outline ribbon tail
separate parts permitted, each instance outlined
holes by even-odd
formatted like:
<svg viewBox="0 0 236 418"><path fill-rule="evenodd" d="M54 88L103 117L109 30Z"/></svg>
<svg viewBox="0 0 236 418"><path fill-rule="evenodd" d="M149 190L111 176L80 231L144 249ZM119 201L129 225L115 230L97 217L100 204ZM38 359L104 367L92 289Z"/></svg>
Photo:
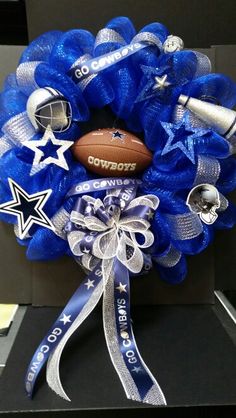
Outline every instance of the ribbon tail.
<svg viewBox="0 0 236 418"><path fill-rule="evenodd" d="M70 402L70 398L67 395L63 388L60 377L60 371L59 369L60 365L60 361L62 353L69 339L89 315L93 310L99 301L103 292L103 284L102 279L96 287L91 296L87 302L83 307L81 311L63 337L55 349L50 355L47 363L46 378L47 382L49 386L57 395L66 400ZM86 278L90 280L98 269L96 267Z"/></svg>
<svg viewBox="0 0 236 418"><path fill-rule="evenodd" d="M154 405L166 405L166 399L158 383L144 362L138 350L135 340L132 328L130 315L129 284L129 273L126 267L116 259L114 263L114 268L110 278L106 283L103 300L103 322L106 341L110 356L113 364L120 379L128 399L148 403Z"/></svg>

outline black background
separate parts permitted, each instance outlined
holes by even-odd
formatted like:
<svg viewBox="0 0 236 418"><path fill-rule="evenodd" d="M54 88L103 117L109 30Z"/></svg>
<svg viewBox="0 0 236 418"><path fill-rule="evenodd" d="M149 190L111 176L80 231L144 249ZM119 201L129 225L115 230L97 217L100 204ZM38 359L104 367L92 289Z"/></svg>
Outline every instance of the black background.
<svg viewBox="0 0 236 418"><path fill-rule="evenodd" d="M177 34L184 39L186 47L208 47L215 44L236 44L236 32L235 28L236 18L236 4L235 0L39 0L26 0L29 36L29 40L31 40L43 32L52 29L60 29L64 30L74 28L85 28L95 33L100 29L113 17L121 15L130 17L137 29L151 22L158 21L166 25L172 33Z"/></svg>

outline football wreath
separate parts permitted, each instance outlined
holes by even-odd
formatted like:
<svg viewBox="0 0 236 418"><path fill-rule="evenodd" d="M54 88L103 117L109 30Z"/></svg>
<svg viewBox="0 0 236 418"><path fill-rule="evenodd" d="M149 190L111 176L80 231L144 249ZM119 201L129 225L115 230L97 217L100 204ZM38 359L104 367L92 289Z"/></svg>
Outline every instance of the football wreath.
<svg viewBox="0 0 236 418"><path fill-rule="evenodd" d="M130 316L130 277L147 272L154 266L158 270L161 279L173 284L179 283L186 277L187 269L186 257L203 251L212 241L216 230L234 227L236 220L236 208L225 195L236 188L235 124L236 85L229 77L211 72L211 63L208 57L199 52L184 49L184 43L178 36L172 35L162 23L150 23L137 32L129 18L119 17L113 19L95 35L86 30L52 31L42 35L32 42L22 54L16 72L7 77L0 98L0 219L14 225L14 232L20 245L25 245L28 259L49 261L65 255L72 257L85 270L87 275L35 352L26 374L25 387L28 394L32 396L39 373L47 362L47 383L62 398L69 400L61 384L59 370L60 357L69 338L87 317L103 295L103 318L106 343L114 366L129 399L164 406L167 402L161 388L141 357L135 341ZM88 128L92 113L105 109L112 113L114 122L108 125L104 122L84 132L85 121Z"/></svg>

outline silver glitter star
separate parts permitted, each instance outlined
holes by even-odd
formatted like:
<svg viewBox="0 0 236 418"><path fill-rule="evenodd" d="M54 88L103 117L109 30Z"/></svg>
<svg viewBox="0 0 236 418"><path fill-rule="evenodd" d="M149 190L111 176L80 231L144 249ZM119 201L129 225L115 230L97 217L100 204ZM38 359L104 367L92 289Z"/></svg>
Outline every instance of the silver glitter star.
<svg viewBox="0 0 236 418"><path fill-rule="evenodd" d="M153 90L159 89L162 90L169 86L171 83L165 80L167 80L167 76L166 74L161 77L157 76L155 76L155 84L153 86Z"/></svg>
<svg viewBox="0 0 236 418"><path fill-rule="evenodd" d="M26 141L22 144L26 147L32 150L35 154L34 159L32 164L31 175L35 174L46 166L50 164L54 164L66 170L70 170L69 169L67 162L64 155L65 151L69 149L73 145L73 141L64 140L60 140L55 137L53 132L50 126L48 126L44 133L43 137L39 140ZM49 142L58 147L57 152L57 158L50 156L44 159L43 160L44 155L44 151L39 148L45 147Z"/></svg>

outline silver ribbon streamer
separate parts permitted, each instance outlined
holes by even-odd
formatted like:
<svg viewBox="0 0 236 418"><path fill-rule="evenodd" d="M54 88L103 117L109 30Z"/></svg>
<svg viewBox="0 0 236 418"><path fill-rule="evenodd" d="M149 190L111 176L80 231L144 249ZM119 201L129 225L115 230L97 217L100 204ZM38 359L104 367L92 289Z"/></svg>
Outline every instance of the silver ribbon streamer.
<svg viewBox="0 0 236 418"><path fill-rule="evenodd" d="M127 397L131 399L141 401L141 399L134 382L121 356L116 329L114 307L114 280L113 263L116 258L122 262L129 270L135 273L139 273L142 269L144 262L142 251L143 248L147 248L153 243L154 239L152 232L149 230L150 224L147 220L136 216L121 216L121 208L116 205L109 209L111 217L105 222L93 215L93 211L89 216L76 211L71 211L70 221L78 227L68 233L68 240L72 251L79 259L81 264L88 270L92 270L100 259L102 263L102 267L103 279L95 290L93 295L66 333L50 357L47 366L47 381L49 385L58 395L67 400L70 400L63 389L60 379L59 367L61 355L66 344L69 338L87 317L97 304L103 292L103 306L104 330L111 359L124 387ZM153 381L153 385L143 401L155 405L166 404L165 398L158 384L143 362L143 365ZM159 204L159 200L156 196L150 195L134 198L125 209L127 211L139 205L144 205L148 207L152 210L156 210ZM83 253L83 249L79 246L83 242L86 235L84 230L90 231L95 234L91 254ZM105 209L103 202L90 196L82 196L89 207L102 211ZM106 193L108 197L118 197L120 190L114 189ZM144 238L144 242L139 244L135 236L136 233L142 234ZM128 258L127 246L132 249L132 255Z"/></svg>
<svg viewBox="0 0 236 418"><path fill-rule="evenodd" d="M80 314L79 314L57 346L53 353L49 358L47 364L46 376L47 382L49 386L54 392L65 400L70 401L70 399L65 392L62 386L60 378L60 372L59 368L60 364L60 359L65 346L68 340L89 315L93 310L99 301L102 295L103 291L103 282L101 281L98 285L96 289L86 305L84 307Z"/></svg>
<svg viewBox="0 0 236 418"><path fill-rule="evenodd" d="M215 185L217 181L219 178L221 170L219 161L216 158L203 155L199 155L198 157L198 161L197 170L195 178L193 185L195 186L199 184L207 183Z"/></svg>
<svg viewBox="0 0 236 418"><path fill-rule="evenodd" d="M34 74L37 67L41 62L42 61L29 61L31 62L26 62L22 63L17 67L16 74L17 83L20 90L28 96L35 90L39 88L39 87L35 80Z"/></svg>

